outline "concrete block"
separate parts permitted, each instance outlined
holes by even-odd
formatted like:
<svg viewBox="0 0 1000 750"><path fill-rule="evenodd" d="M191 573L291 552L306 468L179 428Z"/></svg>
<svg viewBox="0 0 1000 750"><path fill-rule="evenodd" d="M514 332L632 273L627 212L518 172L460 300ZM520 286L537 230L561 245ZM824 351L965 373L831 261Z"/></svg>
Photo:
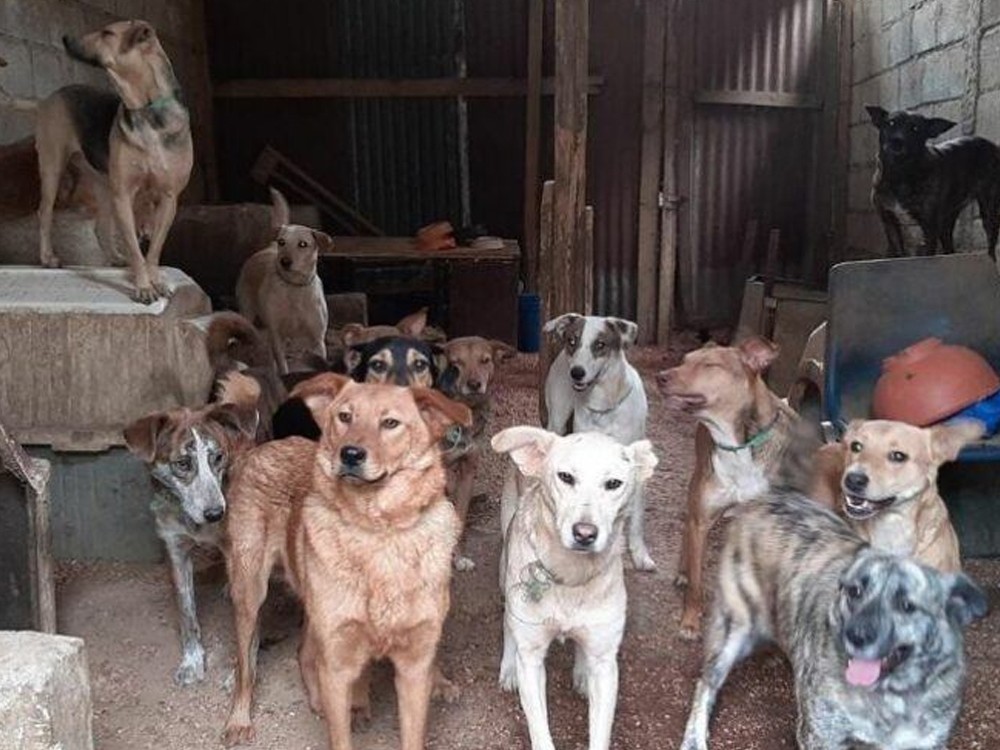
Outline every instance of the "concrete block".
<svg viewBox="0 0 1000 750"><path fill-rule="evenodd" d="M13 36L0 33L0 54L8 63L7 67L0 69L0 81L5 89L15 96L30 97L34 95L31 72L31 52L28 44L22 40Z"/></svg>
<svg viewBox="0 0 1000 750"><path fill-rule="evenodd" d="M72 81L72 67L78 64L71 61L64 52L50 46L32 45L31 51L32 63L32 74L35 96L42 99Z"/></svg>
<svg viewBox="0 0 1000 750"><path fill-rule="evenodd" d="M55 21L59 18L59 6L52 0L3 0L0 4L0 28L7 33L29 41L41 44L55 44L58 40L58 36L54 34Z"/></svg>
<svg viewBox="0 0 1000 750"><path fill-rule="evenodd" d="M958 40L963 39L972 31L970 27L969 0L947 0L947 10L943 4L937 23L937 45L946 45Z"/></svg>
<svg viewBox="0 0 1000 750"><path fill-rule="evenodd" d="M848 211L863 212L872 210L871 198L870 200L873 168L867 167L852 168L848 176Z"/></svg>
<svg viewBox="0 0 1000 750"><path fill-rule="evenodd" d="M937 44L937 21L941 11L939 0L933 0L915 8L912 17L912 49L914 54L920 54L934 48Z"/></svg>
<svg viewBox="0 0 1000 750"><path fill-rule="evenodd" d="M850 143L850 167L868 167L874 165L878 147L878 131L869 122L851 126L849 135Z"/></svg>
<svg viewBox="0 0 1000 750"><path fill-rule="evenodd" d="M923 96L922 101L940 101L964 96L966 85L966 74L965 49L963 44L958 43L949 47L934 51L925 58L925 70L923 80Z"/></svg>
<svg viewBox="0 0 1000 750"><path fill-rule="evenodd" d="M908 10L909 4L906 0L882 0L881 7L881 16L882 24L886 25L904 17L905 11Z"/></svg>
<svg viewBox="0 0 1000 750"><path fill-rule="evenodd" d="M982 23L985 28L995 24L1000 23L1000 0L983 0L982 9Z"/></svg>
<svg viewBox="0 0 1000 750"><path fill-rule="evenodd" d="M935 103L930 108L928 116L945 118L957 123L962 121L962 99L955 99L947 101ZM958 132L947 134L945 137L955 137Z"/></svg>
<svg viewBox="0 0 1000 750"><path fill-rule="evenodd" d="M898 20L889 27L886 33L889 42L886 47L887 57L886 61L889 66L896 66L910 57L912 53L912 16L908 15Z"/></svg>
<svg viewBox="0 0 1000 750"><path fill-rule="evenodd" d="M877 103L889 110L899 109L901 77L899 69L891 69L878 76L875 80L875 91Z"/></svg>
<svg viewBox="0 0 1000 750"><path fill-rule="evenodd" d="M26 631L0 632L0 747L21 750L93 750L92 727L92 707L87 664L83 640Z"/></svg>
<svg viewBox="0 0 1000 750"><path fill-rule="evenodd" d="M1000 90L994 90L984 93L979 97L977 109L977 134L1000 143Z"/></svg>
<svg viewBox="0 0 1000 750"><path fill-rule="evenodd" d="M852 67L851 74L853 83L858 83L870 78L874 70L874 66L872 62L872 50L873 38L866 37L855 41L852 48Z"/></svg>
<svg viewBox="0 0 1000 750"><path fill-rule="evenodd" d="M856 43L874 33L877 33L878 23L872 19L879 11L874 8L875 2L861 2L855 4L853 12L852 37Z"/></svg>
<svg viewBox="0 0 1000 750"><path fill-rule="evenodd" d="M900 69L900 108L914 108L925 101L924 90L924 81L926 62L922 57L907 61Z"/></svg>
<svg viewBox="0 0 1000 750"><path fill-rule="evenodd" d="M981 44L980 53L980 92L992 90L1000 87L1000 26L984 34Z"/></svg>

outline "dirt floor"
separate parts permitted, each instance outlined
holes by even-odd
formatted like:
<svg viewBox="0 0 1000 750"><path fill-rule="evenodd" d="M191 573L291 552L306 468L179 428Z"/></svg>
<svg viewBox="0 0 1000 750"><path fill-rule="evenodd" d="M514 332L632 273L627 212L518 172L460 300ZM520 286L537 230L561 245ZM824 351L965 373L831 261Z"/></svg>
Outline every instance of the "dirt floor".
<svg viewBox="0 0 1000 750"><path fill-rule="evenodd" d="M223 686L232 661L231 615L217 567L199 578L198 599L209 670L204 684L182 690L171 682L179 651L171 586L164 566L66 565L60 571L59 604L60 630L86 639L94 694L96 743L100 750L187 750L217 746L230 701ZM671 584L675 570L685 487L692 464L693 425L689 419L666 410L651 381L654 372L677 357L643 349L632 356L644 375L651 406L649 430L661 463L649 486L647 538L659 569L650 575L628 571L629 619L621 656L621 687L613 741L615 750L664 750L678 747L700 658L700 644L682 641L675 635L681 597ZM482 501L473 508L469 546L477 569L455 575L452 610L442 645L444 669L462 690L455 703L433 705L428 747L440 750L510 750L530 747L517 699L497 688L502 609L497 583L501 463L491 456L481 478ZM294 601L275 595L264 617L263 636L271 645L261 652L255 718L258 731L257 747L278 750L326 748L324 726L308 709L295 661L298 615ZM794 710L788 666L774 654L763 654L739 668L723 691L713 727L713 750L775 750L794 747ZM964 710L951 750L1000 748L1000 705L992 688L1000 673L1000 561L971 561L967 569L988 590L994 614L972 628L966 643L970 674ZM549 708L557 748L586 748L586 702L571 690L569 648L556 646L549 660ZM538 421L536 358L521 355L500 378L493 428ZM354 734L358 750L398 748L398 734L390 669L377 672L372 724Z"/></svg>

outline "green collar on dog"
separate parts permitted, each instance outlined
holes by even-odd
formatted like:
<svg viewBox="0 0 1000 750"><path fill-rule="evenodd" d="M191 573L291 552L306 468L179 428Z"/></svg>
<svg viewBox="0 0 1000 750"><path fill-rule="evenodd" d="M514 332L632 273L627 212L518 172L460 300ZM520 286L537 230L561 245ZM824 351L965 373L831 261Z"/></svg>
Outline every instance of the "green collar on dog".
<svg viewBox="0 0 1000 750"><path fill-rule="evenodd" d="M756 434L743 444L733 446L714 443L719 450L736 453L742 450L752 449L765 443L772 435L781 414L779 410L769 425Z"/></svg>

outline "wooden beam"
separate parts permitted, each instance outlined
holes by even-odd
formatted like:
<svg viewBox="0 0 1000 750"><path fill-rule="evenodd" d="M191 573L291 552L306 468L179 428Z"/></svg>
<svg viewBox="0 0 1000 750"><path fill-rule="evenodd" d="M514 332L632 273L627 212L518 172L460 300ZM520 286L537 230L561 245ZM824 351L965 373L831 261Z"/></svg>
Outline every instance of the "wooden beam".
<svg viewBox="0 0 1000 750"><path fill-rule="evenodd" d="M589 36L589 0L555 0L555 61L556 81L555 104L555 175L551 287L546 290L546 318L584 309L585 269L580 261L584 251L587 119L587 67Z"/></svg>
<svg viewBox="0 0 1000 750"><path fill-rule="evenodd" d="M639 341L645 344L656 339L658 275L657 271L660 240L660 204L664 141L663 136L664 76L664 46L666 26L666 0L644 0L644 15L642 132L639 197L637 304L637 321L639 328Z"/></svg>
<svg viewBox="0 0 1000 750"><path fill-rule="evenodd" d="M528 80L515 78L449 78L405 79L306 78L298 79L237 79L216 83L213 95L217 98L443 98L457 97L480 98L512 98L528 96ZM587 95L598 95L605 80L598 75L585 78ZM542 78L541 93L550 97L555 91L554 78Z"/></svg>
<svg viewBox="0 0 1000 750"><path fill-rule="evenodd" d="M546 296L552 285L552 255L554 182L548 179L542 186L540 207L538 287L543 301L542 318L543 323L548 320ZM544 394L546 377L554 355L549 334L542 332L540 336L538 383L539 415L540 423L543 427L547 427L547 412Z"/></svg>
<svg viewBox="0 0 1000 750"><path fill-rule="evenodd" d="M523 212L524 216L524 245L523 249L524 277L526 291L533 292L538 290L540 196L539 191L541 128L542 71L543 49L544 0L529 0L527 76L525 135L524 196Z"/></svg>
<svg viewBox="0 0 1000 750"><path fill-rule="evenodd" d="M726 90L700 90L695 93L695 102L699 104L709 104L732 105L768 108L823 109L823 97L814 94L782 92Z"/></svg>

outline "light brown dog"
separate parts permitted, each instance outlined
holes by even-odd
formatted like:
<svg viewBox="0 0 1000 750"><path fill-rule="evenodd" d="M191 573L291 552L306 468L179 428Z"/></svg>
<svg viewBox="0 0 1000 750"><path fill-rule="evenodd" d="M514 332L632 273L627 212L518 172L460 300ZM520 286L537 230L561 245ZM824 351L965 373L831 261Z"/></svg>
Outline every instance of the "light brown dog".
<svg viewBox="0 0 1000 750"><path fill-rule="evenodd" d="M858 534L875 547L904 556L913 556L920 562L945 572L958 572L961 568L959 544L946 507L937 490L937 474L941 465L955 459L963 446L982 436L982 424L971 420L927 428L887 420L857 421L849 425L840 443L824 446L817 464L817 482L811 495L838 508Z"/></svg>
<svg viewBox="0 0 1000 750"><path fill-rule="evenodd" d="M455 506L464 533L486 435L492 404L488 391L497 367L513 358L517 354L514 348L500 341L471 336L454 339L446 342L443 347L447 362L447 368L442 379L442 390L471 409L473 421L469 430L455 429L446 436L442 444L445 463L448 470L448 495ZM473 570L474 562L459 549L454 560L456 569L462 571Z"/></svg>
<svg viewBox="0 0 1000 750"><path fill-rule="evenodd" d="M291 224L289 207L281 193L272 188L272 221L276 234L274 241L267 247L251 256L244 264L237 279L236 294L240 311L244 316L266 331L280 374L289 373L288 356L312 355L325 362L327 354L325 339L328 322L328 309L321 282L317 274L318 254L333 247L333 240L324 233L304 226Z"/></svg>
<svg viewBox="0 0 1000 750"><path fill-rule="evenodd" d="M178 198L188 182L194 161L188 111L180 98L180 86L152 25L141 20L115 22L79 39L64 36L63 43L71 57L106 71L116 93L79 85L65 86L41 101L17 99L0 91L0 104L23 110L37 110L36 138L41 182L39 213L40 251L42 265L53 267L60 265L51 243L53 211L61 178L70 161L84 172L98 193L98 237L110 237L109 224L115 225L126 248L138 302L149 303L170 292L159 276L159 258L175 214ZM144 261L137 226L148 229L149 250ZM115 256L113 247L104 251Z"/></svg>
<svg viewBox="0 0 1000 750"><path fill-rule="evenodd" d="M695 468L689 486L686 518L676 585L686 588L679 634L685 638L697 638L704 604L703 566L706 541L709 532L722 513L733 507L758 497L768 489L780 466L782 456L798 416L764 383L762 375L778 355L777 346L756 336L732 348L711 344L687 354L681 365L657 374L658 386L669 402L698 419L695 438Z"/></svg>
<svg viewBox="0 0 1000 750"><path fill-rule="evenodd" d="M338 343L345 347L349 347L370 342L380 338L396 336L402 336L416 338L431 342L442 342L445 337L438 329L428 326L428 309L424 307L404 317L395 325L381 325L367 326L357 323L348 323L340 329Z"/></svg>
<svg viewBox="0 0 1000 750"><path fill-rule="evenodd" d="M299 662L312 707L324 714L333 750L350 750L351 707L367 707L366 671L371 661L388 657L395 665L403 750L423 749L428 706L434 682L436 648L448 609L452 554L459 535L458 518L445 496L445 473L437 443L453 423L471 424L469 410L430 389L358 384L338 375L322 374L298 391L323 431L318 443L294 437L259 446L237 467L230 493L229 546L227 557L236 624L237 668L233 704L224 737L227 745L251 740L254 735L250 714L256 647L256 623L272 567L280 562L305 605L306 619Z"/></svg>

